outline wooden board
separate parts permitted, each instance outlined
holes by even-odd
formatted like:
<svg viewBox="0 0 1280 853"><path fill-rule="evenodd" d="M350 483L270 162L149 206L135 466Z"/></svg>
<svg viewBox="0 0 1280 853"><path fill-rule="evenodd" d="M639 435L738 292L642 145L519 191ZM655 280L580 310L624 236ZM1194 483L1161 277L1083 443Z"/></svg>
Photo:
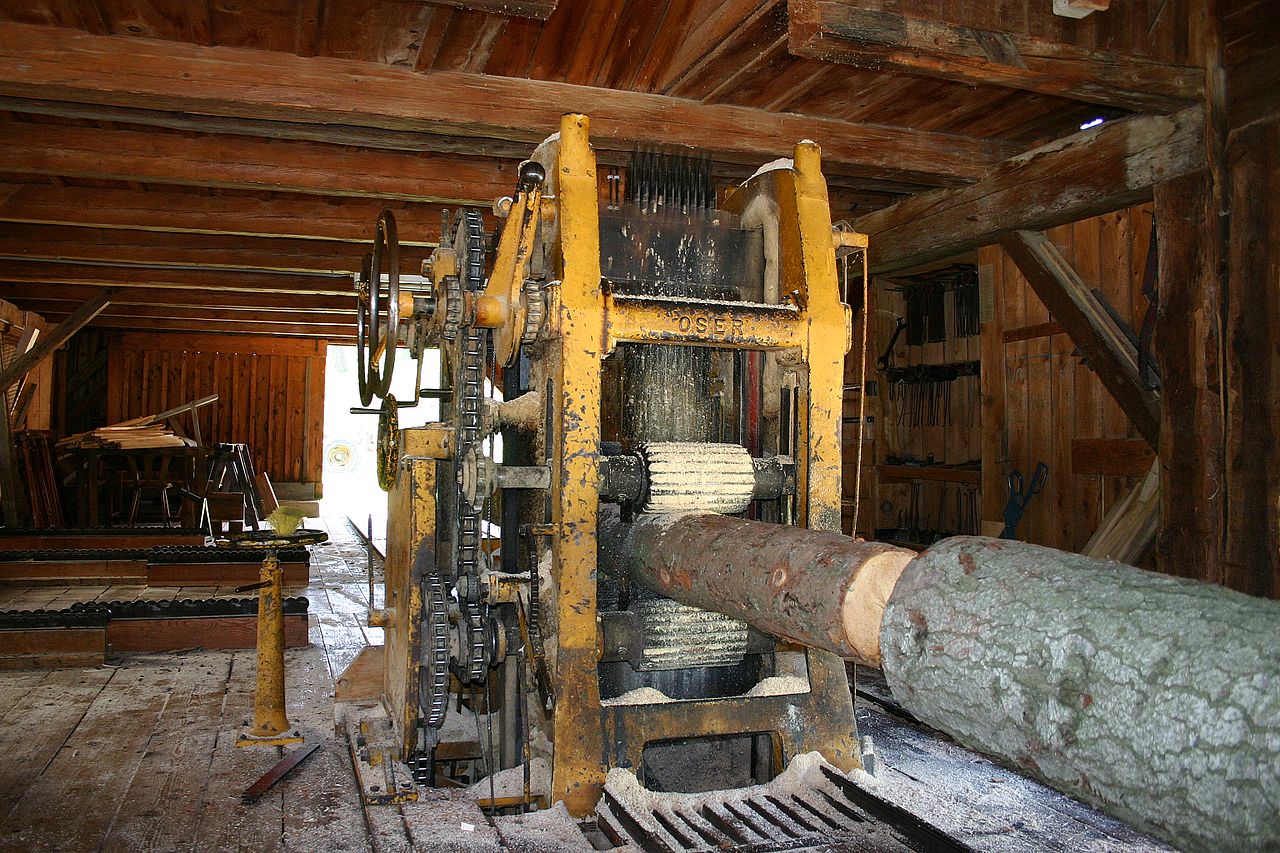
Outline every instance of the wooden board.
<svg viewBox="0 0 1280 853"><path fill-rule="evenodd" d="M65 584L71 583L116 584L145 581L147 574L147 562L142 560L42 560L4 561L0 558L0 585L18 585L23 586L38 582Z"/></svg>
<svg viewBox="0 0 1280 853"><path fill-rule="evenodd" d="M226 586L232 587L256 583L260 579L261 569L260 564L245 562L209 563L194 563L149 563L146 568L146 582L148 586L159 587L187 586L214 587ZM284 586L305 586L309 580L309 564L305 562L281 562Z"/></svg>
<svg viewBox="0 0 1280 853"><path fill-rule="evenodd" d="M0 669L75 668L100 666L106 661L106 628L41 628L26 630L0 630Z"/></svg>
<svg viewBox="0 0 1280 853"><path fill-rule="evenodd" d="M196 648L213 649L256 649L257 637L257 615L251 616L156 619L116 619L111 621L106 630L106 642L114 652L158 652ZM285 645L288 649L308 645L308 616L304 614L284 616Z"/></svg>
<svg viewBox="0 0 1280 853"><path fill-rule="evenodd" d="M90 533L72 533L66 534L37 532L10 532L0 533L0 557L8 550L72 550L108 548L113 549L136 549L156 547L180 547L203 546L206 540L203 533L165 531L161 529L150 531L139 529L104 529Z"/></svg>

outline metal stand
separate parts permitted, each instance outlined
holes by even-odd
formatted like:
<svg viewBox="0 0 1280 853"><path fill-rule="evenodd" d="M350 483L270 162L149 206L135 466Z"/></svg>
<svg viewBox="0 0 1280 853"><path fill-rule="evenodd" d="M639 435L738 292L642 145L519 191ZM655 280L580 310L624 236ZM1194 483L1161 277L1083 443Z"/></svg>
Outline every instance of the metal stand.
<svg viewBox="0 0 1280 853"><path fill-rule="evenodd" d="M259 593L259 609L257 625L257 679L254 722L253 726L239 735L235 746L267 745L280 746L304 742L299 731L291 731L285 707L283 613L282 608L282 572L276 551L270 550L263 560Z"/></svg>
<svg viewBox="0 0 1280 853"><path fill-rule="evenodd" d="M258 548L265 551L259 582L259 607L257 629L257 679L253 725L240 732L236 742L237 747L262 745L282 746L304 742L304 738L298 730L292 728L285 709L284 631L282 601L283 572L278 557L278 548L301 544L316 544L327 540L327 534L319 531L300 529L293 534L283 535L264 531L235 536L225 543L232 547Z"/></svg>

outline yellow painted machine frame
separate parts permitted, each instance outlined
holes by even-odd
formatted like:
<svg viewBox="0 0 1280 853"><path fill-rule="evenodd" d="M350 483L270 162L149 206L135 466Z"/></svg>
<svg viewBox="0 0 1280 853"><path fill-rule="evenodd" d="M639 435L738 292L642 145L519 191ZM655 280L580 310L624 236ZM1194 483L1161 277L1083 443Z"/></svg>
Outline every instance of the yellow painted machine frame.
<svg viewBox="0 0 1280 853"><path fill-rule="evenodd" d="M804 141L795 147L794 167L763 172L730 196L725 207L739 213L757 192L769 193L778 205L780 305L686 302L609 294L601 284L598 182L586 115L569 114L562 118L558 142L546 142L535 155L548 172L541 198L517 200L538 213L555 243L553 281L546 289L546 324L531 354L534 388L550 387L551 435L544 437L545 464L551 466L551 524L539 544L540 553L549 546L555 595L546 615L557 641L549 664L556 697L549 732L554 748L551 801L563 800L572 815L583 816L594 810L611 767L640 767L643 747L652 741L712 735L773 733L779 766L800 753L816 750L842 771L861 766L852 701L843 661L830 654L806 650L809 693L633 705L602 705L597 678L601 647L596 598L598 485L600 474L602 362L619 343L678 344L774 352L798 377L796 522L805 527L840 530L841 418L844 356L850 345L850 310L839 298L834 246L867 246L863 235L833 232L818 146ZM414 749L422 613L421 568L434 560L437 460L450 458L451 429L433 425L402 431L399 477L391 491L386 571L387 609L372 618L385 627L384 702L406 759ZM509 314L527 253L512 264L503 259L526 245L528 218L510 216L504 232L493 277L477 305L477 322Z"/></svg>

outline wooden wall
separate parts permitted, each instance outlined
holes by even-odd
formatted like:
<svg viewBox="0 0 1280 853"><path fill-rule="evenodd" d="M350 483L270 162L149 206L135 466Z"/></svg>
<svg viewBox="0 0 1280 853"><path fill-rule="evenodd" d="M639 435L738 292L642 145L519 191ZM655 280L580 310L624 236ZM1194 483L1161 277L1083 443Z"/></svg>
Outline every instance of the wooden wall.
<svg viewBox="0 0 1280 853"><path fill-rule="evenodd" d="M321 483L326 343L319 341L235 335L200 335L122 333L112 333L108 359L108 422L112 423L165 410L190 400L217 393L218 402L201 410L201 428L206 441L248 443L258 469L265 470L274 482Z"/></svg>
<svg viewBox="0 0 1280 853"><path fill-rule="evenodd" d="M1123 413L1057 326L1010 258L996 245L979 250L979 267L990 267L993 317L981 326L983 373L983 422L990 425L983 433L983 519L998 522L1008 497L1007 477L1011 470L1019 470L1027 481L1039 461L1050 466L1045 492L1034 498L1018 530L1018 539L1073 551L1081 551L1108 509L1134 486L1136 472L1149 468L1151 456ZM1140 292L1152 225L1152 206L1145 205L1054 228L1047 233L1087 283L1102 290L1111 304L1135 330L1139 329L1148 304Z"/></svg>

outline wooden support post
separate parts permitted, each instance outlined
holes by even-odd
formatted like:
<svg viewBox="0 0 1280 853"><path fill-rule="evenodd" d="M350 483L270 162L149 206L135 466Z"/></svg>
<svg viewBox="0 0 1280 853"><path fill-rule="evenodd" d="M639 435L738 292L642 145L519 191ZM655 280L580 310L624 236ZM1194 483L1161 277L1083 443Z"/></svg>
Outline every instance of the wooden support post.
<svg viewBox="0 0 1280 853"><path fill-rule="evenodd" d="M36 345L25 353L18 356L0 372L0 389L5 389L24 375L107 308L116 290L107 287L98 295L81 306L55 327L41 336Z"/></svg>
<svg viewBox="0 0 1280 853"><path fill-rule="evenodd" d="M1163 522L1157 543L1157 565L1162 572L1222 583L1224 502L1222 365L1219 357L1222 328L1219 264L1222 252L1209 172L1198 172L1155 187L1156 223L1159 235L1159 305L1154 343L1163 382L1160 435L1160 499Z"/></svg>
<svg viewBox="0 0 1280 853"><path fill-rule="evenodd" d="M1255 595L1280 597L1280 299L1276 286L1280 260L1280 170L1275 154L1280 148L1280 117L1233 132L1228 143L1230 218L1230 235L1227 250L1229 290L1225 315L1227 364L1225 395L1228 402L1224 452L1226 499L1224 585Z"/></svg>
<svg viewBox="0 0 1280 853"><path fill-rule="evenodd" d="M1140 377L1137 353L1114 320L1097 301L1086 284L1058 249L1042 232L1016 231L1000 239L1001 245L1010 255L1055 320L1061 324L1074 344L1080 349L1101 381L1132 421L1139 433L1153 448L1158 446L1160 430L1159 394L1144 387Z"/></svg>

